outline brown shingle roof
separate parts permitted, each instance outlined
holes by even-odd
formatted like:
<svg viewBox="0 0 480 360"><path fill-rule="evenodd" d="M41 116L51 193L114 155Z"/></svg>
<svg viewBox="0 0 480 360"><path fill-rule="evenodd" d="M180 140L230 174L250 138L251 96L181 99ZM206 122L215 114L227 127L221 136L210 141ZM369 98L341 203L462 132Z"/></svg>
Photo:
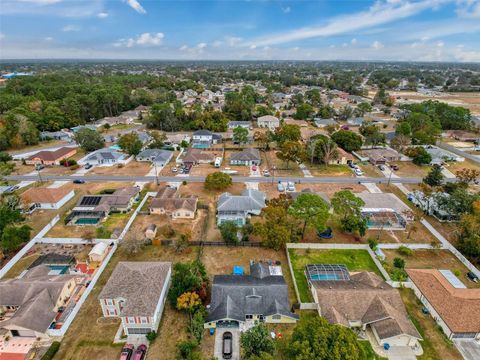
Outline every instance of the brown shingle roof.
<svg viewBox="0 0 480 360"><path fill-rule="evenodd" d="M67 189L62 187L58 188L33 187L27 190L23 193L21 195L22 200L31 203L56 203L63 199L65 196L71 192L71 189Z"/></svg>
<svg viewBox="0 0 480 360"><path fill-rule="evenodd" d="M316 293L322 316L332 323L348 326L350 321L361 321L365 324L370 324L378 331L380 339L406 334L416 338L421 339L420 335L409 319L399 293L375 274L370 272L362 272L351 275L350 280L340 281L311 281Z"/></svg>
<svg viewBox="0 0 480 360"><path fill-rule="evenodd" d="M480 289L466 289L454 288L442 274L437 269L406 269L407 273L412 281L417 287L451 330L455 333L470 332L480 332Z"/></svg>
<svg viewBox="0 0 480 360"><path fill-rule="evenodd" d="M50 151L46 150L40 151L33 155L28 158L27 160L31 160L37 158L39 158L45 161L54 161L62 158L73 150L77 151L76 150L75 148L63 147L54 151Z"/></svg>

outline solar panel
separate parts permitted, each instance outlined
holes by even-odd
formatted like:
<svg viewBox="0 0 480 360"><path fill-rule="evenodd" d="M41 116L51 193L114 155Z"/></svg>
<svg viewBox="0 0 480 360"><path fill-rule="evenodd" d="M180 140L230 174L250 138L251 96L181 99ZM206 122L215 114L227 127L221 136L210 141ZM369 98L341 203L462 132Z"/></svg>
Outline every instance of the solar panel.
<svg viewBox="0 0 480 360"><path fill-rule="evenodd" d="M341 264L310 264L305 266L306 275L309 280L320 281L331 281L350 280L349 272L346 266Z"/></svg>
<svg viewBox="0 0 480 360"><path fill-rule="evenodd" d="M102 198L101 196L85 196L81 199L80 206L95 206L99 204Z"/></svg>
<svg viewBox="0 0 480 360"><path fill-rule="evenodd" d="M449 282L454 288L462 289L466 288L466 287L456 275L451 272L453 271L447 270L439 270L442 274Z"/></svg>

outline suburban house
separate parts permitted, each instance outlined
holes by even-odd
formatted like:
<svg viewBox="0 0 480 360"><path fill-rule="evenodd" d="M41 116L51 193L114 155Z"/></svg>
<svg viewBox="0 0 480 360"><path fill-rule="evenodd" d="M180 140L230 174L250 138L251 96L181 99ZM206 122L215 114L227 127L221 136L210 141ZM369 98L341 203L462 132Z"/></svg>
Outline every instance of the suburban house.
<svg viewBox="0 0 480 360"><path fill-rule="evenodd" d="M33 187L28 189L20 195L22 202L28 207L28 211L31 212L38 208L39 209L50 209L54 210L59 209L67 202L74 197L74 189L67 189L64 187L55 188L41 187Z"/></svg>
<svg viewBox="0 0 480 360"><path fill-rule="evenodd" d="M64 131L43 131L41 132L40 133L40 139L43 140L56 140L67 141L71 141L74 135L70 132Z"/></svg>
<svg viewBox="0 0 480 360"><path fill-rule="evenodd" d="M191 137L187 134L173 134L170 133L166 134L167 139L164 141L165 145L174 146L179 146L183 143L181 142L186 142L188 145L191 141Z"/></svg>
<svg viewBox="0 0 480 360"><path fill-rule="evenodd" d="M152 214L157 214L161 215L166 214L170 216L174 219L193 219L196 213L198 201L198 198L194 196L188 197L180 197L175 188L167 186L165 186L158 191L155 197L150 204L149 211Z"/></svg>
<svg viewBox="0 0 480 360"><path fill-rule="evenodd" d="M107 243L102 241L95 244L91 250L88 255L90 261L92 262L96 262L101 263L104 259L108 253L109 249L109 247Z"/></svg>
<svg viewBox="0 0 480 360"><path fill-rule="evenodd" d="M62 147L55 150L44 150L40 151L33 155L25 159L25 163L29 165L43 164L44 165L60 165L60 161L71 157L77 153L77 149L73 147Z"/></svg>
<svg viewBox="0 0 480 360"><path fill-rule="evenodd" d="M346 165L354 161L354 159L353 155L347 152L343 149L339 147L336 148L337 152L337 158L335 159L331 159L329 163L331 165Z"/></svg>
<svg viewBox="0 0 480 360"><path fill-rule="evenodd" d="M432 159L433 160L429 163L432 165L437 164L437 165L441 165L448 161L452 161L461 162L465 161L465 158L455 154L449 151L445 150L433 145L425 145L424 147L427 152L431 155Z"/></svg>
<svg viewBox="0 0 480 360"><path fill-rule="evenodd" d="M387 344L392 347L397 346L410 347L414 353L422 354L419 342L422 338L409 318L402 300L398 291L373 272L360 272L350 274L344 265L328 264L312 264L305 267L305 272L314 302L318 304L318 313L332 324L336 324L366 332L370 331L380 346Z"/></svg>
<svg viewBox="0 0 480 360"><path fill-rule="evenodd" d="M433 216L438 220L442 222L445 221L457 221L459 217L457 217L452 214L446 209L441 209L440 203L445 202L441 200L449 198L450 194L443 192L435 192L429 195L426 194L419 190L416 190L408 194L407 198L416 206L423 210L427 214Z"/></svg>
<svg viewBox="0 0 480 360"><path fill-rule="evenodd" d="M76 205L65 219L65 224L76 225L95 225L106 218L110 213L115 212L124 213L130 211L134 203L139 200L139 194L140 190L137 186L132 186L116 190L110 194L86 195L82 196Z"/></svg>
<svg viewBox="0 0 480 360"><path fill-rule="evenodd" d="M218 134L216 134L208 130L202 129L203 130L198 130L193 133L192 139L193 139L192 143L192 147L195 148L208 148L212 145L221 143L222 141L222 136Z"/></svg>
<svg viewBox="0 0 480 360"><path fill-rule="evenodd" d="M75 133L76 133L83 129L87 129L95 131L97 131L97 129L102 125L96 124L87 124L85 125L79 125L71 128L70 130Z"/></svg>
<svg viewBox="0 0 480 360"><path fill-rule="evenodd" d="M244 150L237 152L232 153L230 157L230 164L233 165L243 165L247 166L256 165L260 165L261 161L261 158L259 150L254 148L245 148Z"/></svg>
<svg viewBox="0 0 480 360"><path fill-rule="evenodd" d="M361 211L363 216L368 218L368 229L379 229L400 230L404 230L408 221L412 220L412 210L402 201L398 197L391 193L374 193L364 192L355 194L355 195L364 201L364 204Z"/></svg>
<svg viewBox="0 0 480 360"><path fill-rule="evenodd" d="M317 127L322 128L328 126L334 126L338 124L334 119L330 118L328 119L314 118L314 122Z"/></svg>
<svg viewBox="0 0 480 360"><path fill-rule="evenodd" d="M246 329L257 322L274 323L295 323L300 317L292 312L288 299L288 287L283 276L281 266L262 262L255 263L251 262L249 275L242 274L224 275L215 275L213 279L211 301L204 328L212 328L233 327L242 330Z"/></svg>
<svg viewBox="0 0 480 360"><path fill-rule="evenodd" d="M249 121L229 121L228 124L228 129L234 129L238 127L249 129L252 125L253 124Z"/></svg>
<svg viewBox="0 0 480 360"><path fill-rule="evenodd" d="M207 164L214 163L217 157L223 158L223 148L208 148L204 149L194 148L189 148L186 153L181 159L182 163L186 165L192 165L190 166L201 164Z"/></svg>
<svg viewBox="0 0 480 360"><path fill-rule="evenodd" d="M81 274L72 275L66 274L47 265L38 265L28 270L25 275L19 278L0 280L0 332L11 337L31 337L43 339L48 339L48 330L55 327L61 314L61 309L68 303L78 284L85 279Z"/></svg>
<svg viewBox="0 0 480 360"><path fill-rule="evenodd" d="M366 158L371 164L376 165L385 164L388 162L400 161L402 159L402 155L393 149L389 148L376 148L372 149L363 149L355 153L359 155L360 160L364 161Z"/></svg>
<svg viewBox="0 0 480 360"><path fill-rule="evenodd" d="M349 126L358 127L362 125L367 122L369 122L370 121L366 119L361 117L356 117L358 118L353 118L347 119L347 123Z"/></svg>
<svg viewBox="0 0 480 360"><path fill-rule="evenodd" d="M270 115L264 115L266 116L262 116L257 119L257 123L258 127L267 128L271 129L272 130L279 127L280 125L280 121L277 117Z"/></svg>
<svg viewBox="0 0 480 360"><path fill-rule="evenodd" d="M232 195L227 192L220 195L217 204L217 224L220 225L225 222L229 221L233 221L239 226L245 225L247 219L252 215L260 215L261 211L266 205L265 201L266 197L265 193L257 190L247 189L240 194L242 195Z"/></svg>
<svg viewBox="0 0 480 360"><path fill-rule="evenodd" d="M160 322L170 283L172 266L171 262L134 262L124 261L118 263L109 279L98 296L104 317L121 317L124 335L145 335L153 331L157 331Z"/></svg>
<svg viewBox="0 0 480 360"><path fill-rule="evenodd" d="M146 161L154 163L155 162L157 166L164 166L168 164L173 156L173 151L164 150L158 149L146 149L141 152L136 156L136 160L139 161Z"/></svg>
<svg viewBox="0 0 480 360"><path fill-rule="evenodd" d="M407 269L406 271L412 284L412 288L418 298L429 311L433 318L442 329L448 339L480 339L480 289L468 289L454 276L444 276L445 272L441 270L431 269Z"/></svg>
<svg viewBox="0 0 480 360"><path fill-rule="evenodd" d="M78 162L78 163L82 165L87 163L92 165L107 166L111 166L117 164L127 164L127 156L123 153L111 148L104 148L95 151L88 155Z"/></svg>

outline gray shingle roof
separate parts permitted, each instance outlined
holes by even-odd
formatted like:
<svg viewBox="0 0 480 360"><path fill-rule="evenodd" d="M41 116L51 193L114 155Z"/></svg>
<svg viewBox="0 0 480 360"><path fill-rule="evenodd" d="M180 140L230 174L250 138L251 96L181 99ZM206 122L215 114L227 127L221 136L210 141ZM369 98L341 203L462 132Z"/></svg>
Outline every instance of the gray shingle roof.
<svg viewBox="0 0 480 360"><path fill-rule="evenodd" d="M144 158L154 159L155 162L164 162L168 161L171 157L173 152L171 151L159 149L147 149L140 152L137 156L137 158Z"/></svg>
<svg viewBox="0 0 480 360"><path fill-rule="evenodd" d="M211 301L209 313L207 317L207 322L229 319L240 321L245 321L245 315L250 314L254 314L267 316L271 315L278 314L298 319L297 315L289 311L290 307L288 299L288 288L284 279L281 275L259 277L252 275L215 275L213 280Z"/></svg>
<svg viewBox="0 0 480 360"><path fill-rule="evenodd" d="M171 262L119 262L103 289L98 297L100 299L114 299L121 298L125 299L125 304L121 311L120 316L153 316L161 294L163 287L167 285L167 276L171 268Z"/></svg>
<svg viewBox="0 0 480 360"><path fill-rule="evenodd" d="M239 152L235 152L231 155L230 160L239 161L260 161L260 158L261 159L259 150L254 148L247 148Z"/></svg>
<svg viewBox="0 0 480 360"><path fill-rule="evenodd" d="M232 195L229 193L223 193L219 198L217 205L217 211L246 211L255 210L259 211L265 207L265 194L257 190L249 189L244 191L241 195Z"/></svg>

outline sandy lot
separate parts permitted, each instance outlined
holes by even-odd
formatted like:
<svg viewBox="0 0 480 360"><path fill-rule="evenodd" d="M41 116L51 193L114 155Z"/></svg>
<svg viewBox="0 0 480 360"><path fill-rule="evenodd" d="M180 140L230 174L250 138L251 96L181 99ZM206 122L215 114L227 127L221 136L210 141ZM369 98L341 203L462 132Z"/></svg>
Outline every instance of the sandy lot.
<svg viewBox="0 0 480 360"><path fill-rule="evenodd" d="M148 162L139 162L132 160L127 164L123 166L121 165L111 166L95 167L90 170L88 174L93 175L131 175L136 176L145 175L149 172L151 168L151 164Z"/></svg>

